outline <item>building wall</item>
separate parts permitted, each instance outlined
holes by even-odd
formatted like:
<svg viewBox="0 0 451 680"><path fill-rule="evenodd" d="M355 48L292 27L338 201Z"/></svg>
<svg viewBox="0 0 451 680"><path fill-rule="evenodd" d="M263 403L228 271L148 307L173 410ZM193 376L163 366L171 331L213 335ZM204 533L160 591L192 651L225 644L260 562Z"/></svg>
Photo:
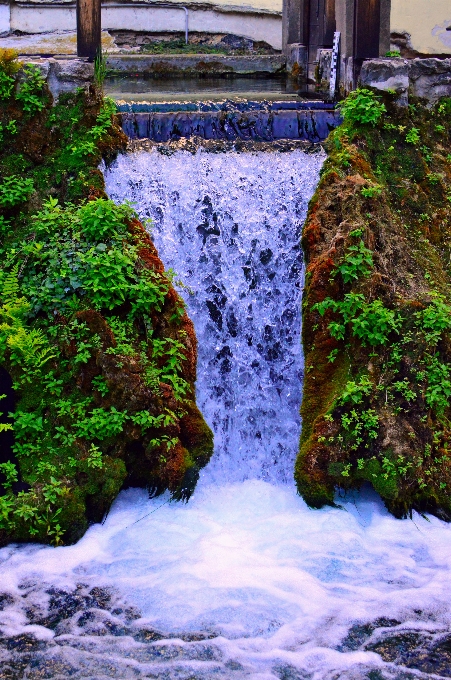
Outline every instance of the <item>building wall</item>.
<svg viewBox="0 0 451 680"><path fill-rule="evenodd" d="M411 37L411 46L413 50L423 54L436 54L451 53L451 30L447 32L446 27L451 27L451 0L392 0L391 19L391 32L407 32Z"/></svg>
<svg viewBox="0 0 451 680"><path fill-rule="evenodd" d="M185 30L185 14L182 8L182 4L188 7L188 24L190 32L195 31L218 33L228 33L246 37L259 41L265 41L276 49L281 49L282 31L282 22L281 11L272 11L265 7L254 8L248 3L242 7L238 4L231 6L224 2L204 3L202 8L181 2L172 3L180 6L172 8L131 4L123 4L119 2L103 3L102 8L102 28L116 30L136 30L153 32ZM10 30L31 34L47 33L57 31L74 31L76 27L75 3L53 4L22 2L11 4ZM271 0L254 0L255 4L267 5ZM10 7L6 5L0 5L0 34L1 30L1 9Z"/></svg>
<svg viewBox="0 0 451 680"><path fill-rule="evenodd" d="M203 0L201 5L179 0L172 0L175 6L185 4L189 9L189 27L191 31L207 31L233 33L258 40L264 40L277 49L281 47L282 20L282 0L232 0ZM451 0L391 0L391 32L410 34L410 48L422 54L451 54L451 30L446 30L451 24ZM62 0L60 5L30 0L11 4L11 20L9 6L5 0L0 0L0 35L11 29L29 33L36 33L60 30L75 30L75 12L73 3ZM110 6L121 3L104 3L102 14L102 23L105 29L128 29L181 31L184 26L183 11L157 7Z"/></svg>
<svg viewBox="0 0 451 680"><path fill-rule="evenodd" d="M9 4L0 4L0 36L10 31L10 8Z"/></svg>

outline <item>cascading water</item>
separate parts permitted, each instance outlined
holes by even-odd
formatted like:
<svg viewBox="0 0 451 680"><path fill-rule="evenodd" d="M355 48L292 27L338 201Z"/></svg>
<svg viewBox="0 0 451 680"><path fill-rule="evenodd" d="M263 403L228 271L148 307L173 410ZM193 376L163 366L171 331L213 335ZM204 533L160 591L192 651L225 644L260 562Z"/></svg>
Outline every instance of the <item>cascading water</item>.
<svg viewBox="0 0 451 680"><path fill-rule="evenodd" d="M451 576L451 529L434 517L400 521L389 516L376 496L368 491L340 501L342 508L308 509L295 492L292 475L300 428L298 413L302 379L300 324L302 257L299 247L300 229L323 162L323 154L253 152L218 154L177 152L166 156L155 150L120 157L106 174L108 192L116 200L132 199L142 217L153 217L153 235L165 265L174 269L187 287L182 290L199 337L198 402L215 433L216 451L188 505L169 503L167 497L149 500L144 491L131 489L120 495L104 525L93 526L76 546L55 549L36 546L11 546L0 551L0 678L158 678L164 680L371 680L451 677L449 581Z"/></svg>
<svg viewBox="0 0 451 680"><path fill-rule="evenodd" d="M167 157L155 151L121 156L106 177L108 194L117 202L132 200L143 218L151 218L153 237L161 256L168 266L172 267L191 293L185 295L191 317L195 323L199 349L197 392L198 404L215 433L215 456L202 476L216 484L253 478L291 481L300 432L299 411L302 384L301 315L302 254L300 248L302 226L323 160L323 154L308 155L299 150L290 154L253 153L233 153L223 154L179 152Z"/></svg>

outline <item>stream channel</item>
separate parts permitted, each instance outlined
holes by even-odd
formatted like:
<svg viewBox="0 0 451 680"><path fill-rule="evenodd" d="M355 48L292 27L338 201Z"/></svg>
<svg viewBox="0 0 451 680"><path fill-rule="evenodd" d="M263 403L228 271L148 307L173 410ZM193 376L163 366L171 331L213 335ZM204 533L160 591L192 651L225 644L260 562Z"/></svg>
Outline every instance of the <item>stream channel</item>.
<svg viewBox="0 0 451 680"><path fill-rule="evenodd" d="M85 678L157 678L163 680L408 680L451 676L450 598L451 568L451 527L434 518L414 514L412 519L399 521L389 515L377 495L369 489L337 500L337 507L311 511L296 493L292 473L299 440L303 363L300 333L303 262L299 236L325 155L320 146L308 153L301 147L284 152L252 149L215 153L199 148L193 152L156 145L120 156L106 172L107 193L116 201L131 200L142 218L152 218L152 235L166 266L175 269L199 342L197 400L215 435L215 452L188 504L171 503L166 495L150 500L143 489L122 491L103 525L93 525L76 546L55 548L36 545L9 546L0 550L0 679Z"/></svg>

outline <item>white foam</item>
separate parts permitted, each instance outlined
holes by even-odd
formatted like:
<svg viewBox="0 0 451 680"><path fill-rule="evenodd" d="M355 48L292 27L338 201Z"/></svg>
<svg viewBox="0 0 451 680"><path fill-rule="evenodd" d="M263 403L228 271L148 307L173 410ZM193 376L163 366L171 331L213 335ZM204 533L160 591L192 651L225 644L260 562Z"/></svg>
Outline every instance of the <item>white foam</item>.
<svg viewBox="0 0 451 680"><path fill-rule="evenodd" d="M74 587L78 581L112 586L140 609L144 618L138 622L168 633L208 631L221 636L215 642L224 655L254 672L268 672L280 662L318 673L323 678L327 671L383 663L375 653L362 651L345 652L335 649L355 621L369 622L381 616L397 619L408 629L440 630L450 624L448 588L451 577L451 528L435 518L398 521L387 514L376 495L368 491L357 503L347 500L342 509L309 510L292 487L254 480L238 483L202 487L187 505L166 503L161 498L149 500L141 489L121 493L104 525L93 526L76 546L55 549L30 547L0 551L2 589L17 595L19 583L29 580ZM24 622L10 619L10 609L0 613L0 625L20 631Z"/></svg>

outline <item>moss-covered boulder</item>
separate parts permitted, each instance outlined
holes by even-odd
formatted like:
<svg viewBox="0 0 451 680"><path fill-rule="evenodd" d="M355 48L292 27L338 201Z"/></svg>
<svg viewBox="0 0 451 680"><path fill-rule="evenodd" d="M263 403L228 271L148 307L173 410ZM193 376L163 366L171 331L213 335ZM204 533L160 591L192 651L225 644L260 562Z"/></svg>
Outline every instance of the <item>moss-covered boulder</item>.
<svg viewBox="0 0 451 680"><path fill-rule="evenodd" d="M193 326L147 232L130 206L116 206L105 197L102 174L96 169L102 157L108 160L126 141L114 121L114 105L93 88L64 96L52 107L51 96L37 69L18 66L13 54L0 52L0 130L3 137L0 165L0 377L7 389L0 405L0 542L35 540L57 544L75 542L92 522L101 521L121 487L145 486L152 495L169 490L173 499L186 500L194 489L200 468L207 463L213 448L212 434L195 404L196 340ZM15 410L8 412L13 397Z"/></svg>
<svg viewBox="0 0 451 680"><path fill-rule="evenodd" d="M305 381L302 407L303 431L295 475L299 491L313 508L333 502L335 488L357 488L370 481L391 512L400 518L413 509L429 511L447 519L451 517L451 275L450 264L451 210L451 100L442 100L430 110L418 102L404 109L394 107L390 93L381 97L367 90L354 92L343 106L344 123L331 134L327 144L329 155L304 228L303 243L307 266L303 311L303 335L305 350Z"/></svg>

